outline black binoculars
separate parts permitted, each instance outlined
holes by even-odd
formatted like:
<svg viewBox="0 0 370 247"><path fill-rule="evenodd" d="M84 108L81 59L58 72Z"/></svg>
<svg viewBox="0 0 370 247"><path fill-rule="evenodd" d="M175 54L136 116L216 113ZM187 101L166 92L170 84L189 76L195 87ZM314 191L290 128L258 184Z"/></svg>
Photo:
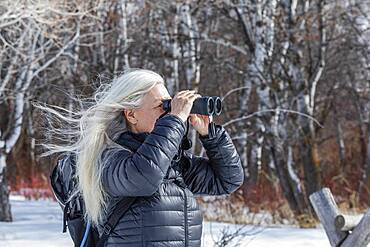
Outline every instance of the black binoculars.
<svg viewBox="0 0 370 247"><path fill-rule="evenodd" d="M220 115L222 110L222 102L220 98L221 97L213 96L203 96L205 97L201 97L194 100L192 108L190 113L193 114L210 115L208 116L216 115ZM162 101L162 108L167 112L171 111L171 99L167 99Z"/></svg>

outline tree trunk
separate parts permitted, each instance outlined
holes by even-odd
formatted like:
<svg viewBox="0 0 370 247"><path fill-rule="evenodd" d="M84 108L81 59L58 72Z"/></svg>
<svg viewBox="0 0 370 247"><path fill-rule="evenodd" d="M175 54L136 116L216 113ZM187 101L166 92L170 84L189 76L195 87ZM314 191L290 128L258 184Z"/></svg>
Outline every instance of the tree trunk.
<svg viewBox="0 0 370 247"><path fill-rule="evenodd" d="M270 148L271 152L271 157L273 160L277 173L279 179L280 185L282 188L284 196L286 199L288 203L290 208L293 212L295 215L299 215L300 211L294 196L294 194L291 188L288 179L289 181L289 176L288 171L285 165L285 163L281 158L280 152L273 147Z"/></svg>
<svg viewBox="0 0 370 247"><path fill-rule="evenodd" d="M11 208L9 198L9 190L6 175L6 156L2 154L0 154L0 167L2 171L0 173L0 222L11 222L12 220Z"/></svg>
<svg viewBox="0 0 370 247"><path fill-rule="evenodd" d="M367 125L368 129L367 138L368 139L367 144L367 151L366 168L366 178L365 176L367 188L370 188L370 119Z"/></svg>
<svg viewBox="0 0 370 247"><path fill-rule="evenodd" d="M306 190L306 196L308 200L309 198L307 197L313 193L319 190L320 184L319 174L318 167L316 167L313 160L314 158L313 151L312 147L309 133L305 131L303 131L306 135L303 139L300 145L301 163L302 161L304 172L304 182ZM305 128L302 129L305 130Z"/></svg>
<svg viewBox="0 0 370 247"><path fill-rule="evenodd" d="M252 144L250 149L248 163L248 175L246 181L247 185L251 188L256 185L257 185L258 179L258 167L257 156L258 148L259 148L256 144Z"/></svg>
<svg viewBox="0 0 370 247"><path fill-rule="evenodd" d="M340 172L342 176L344 173L345 157L345 149L344 136L342 126L340 122L340 117L339 119L338 113L335 107L334 108L334 115L336 123L336 138L338 146L338 152L340 160L340 165L341 170Z"/></svg>

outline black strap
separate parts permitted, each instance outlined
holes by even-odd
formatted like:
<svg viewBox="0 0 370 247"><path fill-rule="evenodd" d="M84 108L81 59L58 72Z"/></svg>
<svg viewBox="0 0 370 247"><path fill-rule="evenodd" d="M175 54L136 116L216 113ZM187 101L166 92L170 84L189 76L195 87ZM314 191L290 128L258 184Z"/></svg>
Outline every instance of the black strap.
<svg viewBox="0 0 370 247"><path fill-rule="evenodd" d="M210 122L208 128L208 132L209 132L208 136L211 138L217 137L216 136L216 124L214 122Z"/></svg>
<svg viewBox="0 0 370 247"><path fill-rule="evenodd" d="M69 202L67 202L64 207L63 212L63 228L62 232L65 233L67 230L67 218L68 210Z"/></svg>
<svg viewBox="0 0 370 247"><path fill-rule="evenodd" d="M109 236L112 230L117 224L120 218L125 214L136 199L136 197L126 197L122 199L121 199L118 204L109 218L107 222L104 226L102 235L99 240L97 244L97 247L103 247Z"/></svg>

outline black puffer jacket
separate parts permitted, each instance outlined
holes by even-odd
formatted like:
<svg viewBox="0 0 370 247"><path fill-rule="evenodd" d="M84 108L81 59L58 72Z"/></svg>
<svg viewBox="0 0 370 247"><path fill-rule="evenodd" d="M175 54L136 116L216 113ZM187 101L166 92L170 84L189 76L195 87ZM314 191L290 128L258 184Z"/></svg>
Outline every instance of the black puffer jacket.
<svg viewBox="0 0 370 247"><path fill-rule="evenodd" d="M191 153L186 152L178 162L173 160L179 149L181 140L185 133L185 123L175 115L168 114L158 119L152 132L136 134L131 132L124 132L116 142L130 148L132 152L124 150L114 151L104 150L103 156L108 155L102 178L103 186L111 197L107 212L111 212L120 198L127 196L134 196L139 198L121 219L109 237L106 246L123 246L127 247L150 246L201 246L202 226L202 214L195 199L196 195L217 195L230 194L240 187L243 182L244 176L239 156L228 134L222 126L216 124L216 138L210 138L206 137L200 138L209 159L192 155ZM98 231L102 231L101 225Z"/></svg>

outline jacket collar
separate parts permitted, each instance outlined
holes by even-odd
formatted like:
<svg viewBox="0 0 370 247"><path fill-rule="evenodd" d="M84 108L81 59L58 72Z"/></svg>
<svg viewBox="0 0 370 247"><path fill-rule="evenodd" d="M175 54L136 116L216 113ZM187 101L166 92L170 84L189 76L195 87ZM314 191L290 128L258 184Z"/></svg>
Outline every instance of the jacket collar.
<svg viewBox="0 0 370 247"><path fill-rule="evenodd" d="M135 133L128 130L124 132L123 132L116 141L119 144L126 147L135 152L145 140L150 133L149 132Z"/></svg>
<svg viewBox="0 0 370 247"><path fill-rule="evenodd" d="M136 152L136 151L145 140L150 133L149 132L135 133L128 130L124 132L123 132L116 141L119 144L125 147L130 149L131 151ZM189 155L186 150L182 155L181 160L183 162L176 162L170 166L176 170L182 169L186 169L187 170L190 166L191 161ZM177 175L172 172L169 171L166 177L177 177ZM173 169L168 169L171 170Z"/></svg>

